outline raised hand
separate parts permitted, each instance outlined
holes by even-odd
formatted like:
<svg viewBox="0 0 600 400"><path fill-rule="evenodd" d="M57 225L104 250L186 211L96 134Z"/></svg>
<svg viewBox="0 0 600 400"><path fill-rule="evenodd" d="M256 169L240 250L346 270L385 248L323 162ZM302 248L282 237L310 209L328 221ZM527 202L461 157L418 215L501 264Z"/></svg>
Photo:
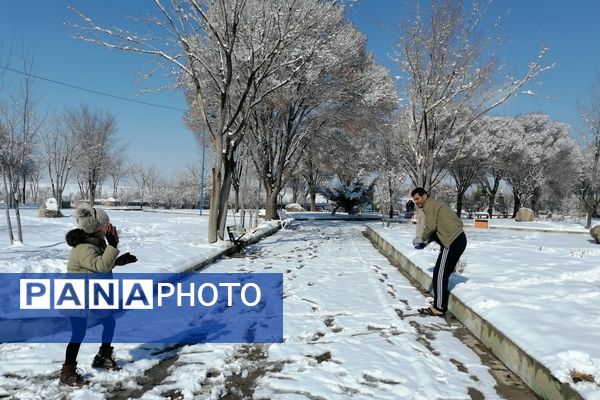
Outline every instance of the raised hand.
<svg viewBox="0 0 600 400"><path fill-rule="evenodd" d="M137 257L128 252L121 255L116 259L115 264L115 265L120 266L125 265L131 263L137 262Z"/></svg>
<svg viewBox="0 0 600 400"><path fill-rule="evenodd" d="M119 240L119 239L116 227L111 224L107 224L104 229L105 231L105 236L107 241L109 245L116 248L118 246Z"/></svg>

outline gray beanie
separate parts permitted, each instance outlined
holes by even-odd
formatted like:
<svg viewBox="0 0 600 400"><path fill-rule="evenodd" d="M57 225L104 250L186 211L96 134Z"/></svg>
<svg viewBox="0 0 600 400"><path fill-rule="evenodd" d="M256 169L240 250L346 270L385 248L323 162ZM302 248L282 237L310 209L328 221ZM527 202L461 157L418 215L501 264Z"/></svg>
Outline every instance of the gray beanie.
<svg viewBox="0 0 600 400"><path fill-rule="evenodd" d="M107 214L103 209L99 208L94 208L94 209L96 212L96 220L102 224L103 227L105 225L111 222Z"/></svg>
<svg viewBox="0 0 600 400"><path fill-rule="evenodd" d="M78 227L88 234L94 233L102 229L105 224L109 223L109 219L107 214L101 209L96 209L85 205L85 206L78 208L76 212L76 216Z"/></svg>

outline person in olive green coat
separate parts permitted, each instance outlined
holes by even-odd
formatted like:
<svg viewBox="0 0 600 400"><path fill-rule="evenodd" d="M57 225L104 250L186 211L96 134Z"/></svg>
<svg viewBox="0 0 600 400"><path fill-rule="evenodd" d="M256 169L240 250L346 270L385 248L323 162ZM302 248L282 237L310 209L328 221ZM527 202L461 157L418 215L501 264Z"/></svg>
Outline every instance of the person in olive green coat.
<svg viewBox="0 0 600 400"><path fill-rule="evenodd" d="M67 244L72 247L67 266L67 273L110 273L115 266L137 261L136 257L128 253L119 256L118 244L119 240L117 230L110 222L107 214L101 209L92 208L88 206L77 209L76 214L78 228L68 232L66 236ZM88 383L77 371L77 365L76 361L80 346L85 336L87 325L87 319L85 315L70 318L72 329L71 339L66 349L65 362L62 367L59 380L61 384L72 386L82 386ZM92 363L92 367L108 370L120 370L113 357L113 349L111 345L116 323L114 317L110 314L99 319L103 326L102 339L102 344Z"/></svg>
<svg viewBox="0 0 600 400"><path fill-rule="evenodd" d="M433 279L434 302L431 307L418 309L419 313L429 316L441 316L447 312L449 294L448 285L449 279L466 247L467 239L463 229L463 224L454 211L447 205L430 197L424 189L419 187L413 190L411 195L415 203L423 212L425 219L424 229L421 237L413 240L414 248L423 249L430 241L436 241L440 246L440 251L434 268Z"/></svg>

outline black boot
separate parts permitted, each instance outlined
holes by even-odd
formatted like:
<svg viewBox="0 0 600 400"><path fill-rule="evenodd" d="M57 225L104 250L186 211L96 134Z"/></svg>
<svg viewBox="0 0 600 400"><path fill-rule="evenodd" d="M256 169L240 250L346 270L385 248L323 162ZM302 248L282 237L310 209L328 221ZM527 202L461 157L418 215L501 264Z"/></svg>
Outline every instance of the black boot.
<svg viewBox="0 0 600 400"><path fill-rule="evenodd" d="M66 385L74 387L80 387L85 385L89 383L87 380L83 379L82 375L78 371L76 367L77 363L76 362L72 364L63 364L60 372L60 376L59 380L60 384Z"/></svg>
<svg viewBox="0 0 600 400"><path fill-rule="evenodd" d="M92 365L93 368L103 369L107 370L118 371L121 369L117 364L114 359L113 348L112 346L101 346L98 353L94 358Z"/></svg>

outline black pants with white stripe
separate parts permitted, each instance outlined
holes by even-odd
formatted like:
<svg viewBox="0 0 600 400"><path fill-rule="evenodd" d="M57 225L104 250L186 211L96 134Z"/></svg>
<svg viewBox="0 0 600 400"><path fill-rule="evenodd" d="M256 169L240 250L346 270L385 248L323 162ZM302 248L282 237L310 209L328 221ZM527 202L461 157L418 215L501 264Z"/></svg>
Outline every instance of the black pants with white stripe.
<svg viewBox="0 0 600 400"><path fill-rule="evenodd" d="M447 312L449 294L448 285L450 276L454 271L457 264L467 245L467 240L466 236L463 232L456 238L448 248L441 246L440 252L437 259L433 275L433 279L434 301L433 306L437 309L444 312Z"/></svg>

